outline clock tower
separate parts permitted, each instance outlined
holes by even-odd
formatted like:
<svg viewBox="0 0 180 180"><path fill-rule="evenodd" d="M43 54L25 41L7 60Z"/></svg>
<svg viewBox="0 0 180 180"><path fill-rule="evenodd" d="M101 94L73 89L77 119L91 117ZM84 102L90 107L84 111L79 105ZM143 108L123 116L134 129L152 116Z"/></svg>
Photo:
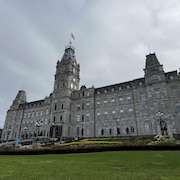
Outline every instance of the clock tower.
<svg viewBox="0 0 180 180"><path fill-rule="evenodd" d="M80 79L79 77L80 67L76 60L74 47L69 43L70 44L66 47L63 55L61 61L58 60L56 68L55 80L54 85L52 104L51 122L50 137L60 138L65 137L70 137L71 135L71 95L72 91L77 90L79 90L79 83Z"/></svg>

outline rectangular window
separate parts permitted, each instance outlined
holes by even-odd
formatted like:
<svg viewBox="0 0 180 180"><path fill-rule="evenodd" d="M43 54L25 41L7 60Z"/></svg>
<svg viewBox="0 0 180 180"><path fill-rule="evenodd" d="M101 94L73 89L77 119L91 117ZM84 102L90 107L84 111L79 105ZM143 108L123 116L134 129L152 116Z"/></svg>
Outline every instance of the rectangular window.
<svg viewBox="0 0 180 180"><path fill-rule="evenodd" d="M84 115L82 115L82 122L84 122Z"/></svg>
<svg viewBox="0 0 180 180"><path fill-rule="evenodd" d="M57 104L54 104L54 109L56 112L57 108Z"/></svg>
<svg viewBox="0 0 180 180"><path fill-rule="evenodd" d="M120 128L118 126L117 131L117 135L120 135Z"/></svg>

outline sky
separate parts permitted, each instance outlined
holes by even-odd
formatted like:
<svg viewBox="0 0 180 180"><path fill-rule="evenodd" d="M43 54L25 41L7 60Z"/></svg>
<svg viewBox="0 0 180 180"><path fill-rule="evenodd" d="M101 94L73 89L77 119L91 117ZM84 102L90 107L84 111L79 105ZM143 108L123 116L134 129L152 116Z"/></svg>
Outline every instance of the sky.
<svg viewBox="0 0 180 180"><path fill-rule="evenodd" d="M11 104L16 95L18 90L22 89L26 91L27 95L28 101L32 101L44 98L52 92L53 88L55 69L57 60L62 58L65 46L69 43L71 31L75 36L75 40L73 44L76 49L76 56L77 60L80 64L80 71L81 85L92 86L99 87L116 83L127 81L144 76L145 55L151 52L155 52L159 60L164 66L165 71L179 70L180 64L180 0L174 0L110 0L33 0L29 1L21 0L0 0L0 128L2 128L5 120L6 112Z"/></svg>

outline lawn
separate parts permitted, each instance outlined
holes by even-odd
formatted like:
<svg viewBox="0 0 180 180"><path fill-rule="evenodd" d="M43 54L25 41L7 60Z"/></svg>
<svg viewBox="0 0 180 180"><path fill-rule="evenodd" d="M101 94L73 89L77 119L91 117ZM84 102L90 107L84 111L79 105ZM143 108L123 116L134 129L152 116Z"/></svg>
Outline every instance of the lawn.
<svg viewBox="0 0 180 180"><path fill-rule="evenodd" d="M105 152L99 153L77 154L44 155L32 156L0 156L0 180L135 180L133 179L142 180L173 180L180 179L180 152L176 151L168 152L156 151L138 151L134 152L130 151L123 151L119 152Z"/></svg>

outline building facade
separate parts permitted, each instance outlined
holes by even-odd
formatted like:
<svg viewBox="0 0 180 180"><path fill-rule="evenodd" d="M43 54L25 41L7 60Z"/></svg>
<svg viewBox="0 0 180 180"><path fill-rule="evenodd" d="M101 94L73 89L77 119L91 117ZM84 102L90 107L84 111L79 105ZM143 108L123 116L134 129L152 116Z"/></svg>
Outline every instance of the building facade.
<svg viewBox="0 0 180 180"><path fill-rule="evenodd" d="M0 143L1 141L2 129L0 129Z"/></svg>
<svg viewBox="0 0 180 180"><path fill-rule="evenodd" d="M57 62L53 91L47 98L33 102L27 102L26 97L26 91L20 90L7 113L1 140L4 141L13 141L17 139L22 140L30 140L38 138L56 138L60 139L80 137L109 137L118 136L122 137L127 136L153 136L159 134L174 136L178 137L180 133L180 75L177 71L165 72L159 61L154 53L147 55L144 70L144 77L130 81L97 88L92 87L88 89L84 86L79 87L80 79L80 65L76 62L75 50L70 44L65 50L61 60Z"/></svg>

